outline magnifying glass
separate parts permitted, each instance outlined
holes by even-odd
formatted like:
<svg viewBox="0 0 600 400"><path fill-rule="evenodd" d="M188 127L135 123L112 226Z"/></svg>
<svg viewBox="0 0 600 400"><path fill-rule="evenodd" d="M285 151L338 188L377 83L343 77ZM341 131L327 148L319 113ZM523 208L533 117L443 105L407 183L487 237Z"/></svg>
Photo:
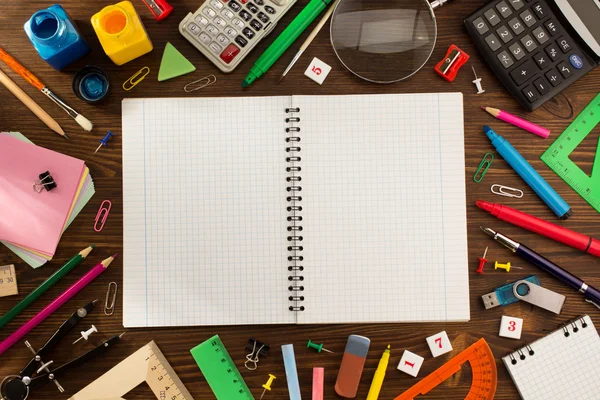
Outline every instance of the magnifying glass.
<svg viewBox="0 0 600 400"><path fill-rule="evenodd" d="M331 22L331 42L334 50L341 63L351 72L362 79L376 83L391 83L403 80L413 75L423 67L429 59L435 46L437 35L437 27L434 13L434 9L447 3L452 0L436 0L432 2L425 0L342 0L335 9Z"/></svg>

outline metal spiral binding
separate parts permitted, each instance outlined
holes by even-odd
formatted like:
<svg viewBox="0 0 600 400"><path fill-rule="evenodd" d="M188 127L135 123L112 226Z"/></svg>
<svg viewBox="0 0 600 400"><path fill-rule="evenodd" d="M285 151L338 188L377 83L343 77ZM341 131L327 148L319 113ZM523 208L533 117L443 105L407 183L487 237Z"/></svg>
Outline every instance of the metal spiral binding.
<svg viewBox="0 0 600 400"><path fill-rule="evenodd" d="M300 112L300 108L286 108L285 112L291 116L286 117L285 122L290 125L284 130L289 134L285 140L288 145L286 147L286 160L289 164L285 171L290 175L285 179L289 184L286 189L288 193L287 200L289 204L287 208L289 225L287 229L290 235L287 238L289 245L287 249L289 253L288 260L290 263L288 267L289 274L288 279L291 285L287 288L291 292L288 300L293 303L289 307L289 311L304 311L305 307L299 304L306 299L300 293L305 290L303 284L304 278L301 272L305 269L301 264L303 260L302 252L304 247L302 245L303 237L301 233L303 229L301 224L302 220L301 212L302 208L301 204L302 198L300 194L302 190L300 183L302 179L300 175L301 169L300 165L301 159L300 155L301 149L300 145L301 139L298 134L302 129L295 124L300 123L300 118L297 114Z"/></svg>
<svg viewBox="0 0 600 400"><path fill-rule="evenodd" d="M589 326L583 317L580 317L573 320L567 322L559 327L557 331L562 331L565 337L570 337L571 333L575 333L579 332L580 328L586 329ZM525 344L524 347L518 349L508 354L512 365L516 365L520 359L522 361L526 360L526 355L533 356L535 355L535 351L533 349L530 344ZM576 325L579 322L581 326ZM519 357L515 357L516 354Z"/></svg>

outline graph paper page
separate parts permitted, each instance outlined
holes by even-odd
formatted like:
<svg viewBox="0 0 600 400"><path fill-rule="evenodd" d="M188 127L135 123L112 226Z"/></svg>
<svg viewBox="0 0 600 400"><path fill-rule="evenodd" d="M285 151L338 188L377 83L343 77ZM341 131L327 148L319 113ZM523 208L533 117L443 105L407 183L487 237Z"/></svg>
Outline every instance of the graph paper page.
<svg viewBox="0 0 600 400"><path fill-rule="evenodd" d="M321 96L293 96L294 106L300 107L302 197L305 310L298 315L298 323L339 323L429 321L463 321L469 318L463 116L462 94Z"/></svg>
<svg viewBox="0 0 600 400"><path fill-rule="evenodd" d="M290 106L290 97L252 98L128 99L123 101L124 283L124 327L287 323L295 322L295 315L288 310L287 231L286 211L285 108Z"/></svg>
<svg viewBox="0 0 600 400"><path fill-rule="evenodd" d="M598 400L600 391L600 337L589 316L584 316L547 336L530 344L528 348L524 348L503 358L504 363L524 400L561 400L566 399L589 400ZM529 355L529 349L534 351L534 355ZM521 354L525 355L525 360L520 359ZM565 331L569 332L569 336L565 337ZM587 326L582 327L584 320ZM574 329L575 325L578 329L575 333ZM511 361L516 359L516 365Z"/></svg>

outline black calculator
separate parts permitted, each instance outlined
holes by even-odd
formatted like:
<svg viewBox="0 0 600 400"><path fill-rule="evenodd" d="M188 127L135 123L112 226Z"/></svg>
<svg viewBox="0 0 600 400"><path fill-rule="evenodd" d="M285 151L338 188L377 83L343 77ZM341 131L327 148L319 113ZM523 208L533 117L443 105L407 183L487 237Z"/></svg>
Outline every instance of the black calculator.
<svg viewBox="0 0 600 400"><path fill-rule="evenodd" d="M596 0L495 0L488 3L464 20L466 28L485 60L506 88L526 110L532 111L565 89L578 79L598 66L600 59L600 3Z"/></svg>

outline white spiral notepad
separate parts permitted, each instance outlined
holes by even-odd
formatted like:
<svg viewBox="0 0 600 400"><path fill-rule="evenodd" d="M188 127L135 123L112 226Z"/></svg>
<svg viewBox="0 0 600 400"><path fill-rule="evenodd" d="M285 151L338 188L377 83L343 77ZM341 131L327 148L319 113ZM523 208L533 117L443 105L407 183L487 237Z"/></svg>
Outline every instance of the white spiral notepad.
<svg viewBox="0 0 600 400"><path fill-rule="evenodd" d="M566 399L589 400L598 400L600 396L600 337L590 317L586 315L564 325L548 335L504 357L503 360L523 400L562 400Z"/></svg>
<svg viewBox="0 0 600 400"><path fill-rule="evenodd" d="M243 324L390 322L421 321L464 321L469 320L463 115L461 93L442 94L142 99L123 100L124 282L124 326L129 327Z"/></svg>

